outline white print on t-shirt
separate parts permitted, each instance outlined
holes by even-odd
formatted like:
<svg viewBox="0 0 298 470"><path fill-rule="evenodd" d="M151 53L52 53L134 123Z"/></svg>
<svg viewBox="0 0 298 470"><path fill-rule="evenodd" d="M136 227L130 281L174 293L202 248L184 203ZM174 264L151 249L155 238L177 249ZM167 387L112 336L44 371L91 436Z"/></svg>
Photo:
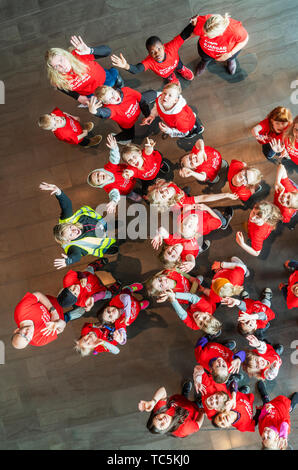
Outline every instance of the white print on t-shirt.
<svg viewBox="0 0 298 470"><path fill-rule="evenodd" d="M228 358L229 356L229 352L224 351L222 348L216 345L212 345L211 344L210 349L214 349L218 351L219 351L219 353L223 356L221 357Z"/></svg>
<svg viewBox="0 0 298 470"><path fill-rule="evenodd" d="M127 111L125 113L126 117L129 118L130 118L135 115L139 107L139 104L137 100L135 103L136 104L131 104Z"/></svg>
<svg viewBox="0 0 298 470"><path fill-rule="evenodd" d="M227 46L220 46L215 42L209 41L211 40L204 39L203 42L203 48L204 48L210 51L214 51L218 53L218 54L222 54L227 52Z"/></svg>
<svg viewBox="0 0 298 470"><path fill-rule="evenodd" d="M214 154L214 156L212 160L212 168L216 169L217 168L219 164L220 156L218 154Z"/></svg>
<svg viewBox="0 0 298 470"><path fill-rule="evenodd" d="M89 73L85 73L82 77L75 77L72 81L71 79L70 85L73 90L77 88L81 85L87 81L91 78L91 75Z"/></svg>
<svg viewBox="0 0 298 470"><path fill-rule="evenodd" d="M274 406L275 405L273 405L269 403L270 404L266 404L265 406L266 410L270 416L274 417L276 414L276 410Z"/></svg>
<svg viewBox="0 0 298 470"><path fill-rule="evenodd" d="M153 167L145 173L143 175L144 178L148 178L155 173L155 172L157 168L157 164L155 162L153 166Z"/></svg>
<svg viewBox="0 0 298 470"><path fill-rule="evenodd" d="M239 401L244 404L244 406L249 417L252 418L253 411L251 406L250 402L242 398L241 397Z"/></svg>
<svg viewBox="0 0 298 470"><path fill-rule="evenodd" d="M159 71L160 75L166 75L177 67L178 63L178 59L176 59L173 65L171 65L163 69L160 69Z"/></svg>
<svg viewBox="0 0 298 470"><path fill-rule="evenodd" d="M71 117L70 120L70 124L72 128L72 129L76 134L78 131L77 126L75 122Z"/></svg>
<svg viewBox="0 0 298 470"><path fill-rule="evenodd" d="M50 315L47 309L42 305L40 305L40 308L42 312L41 319L44 322L45 326L50 320Z"/></svg>

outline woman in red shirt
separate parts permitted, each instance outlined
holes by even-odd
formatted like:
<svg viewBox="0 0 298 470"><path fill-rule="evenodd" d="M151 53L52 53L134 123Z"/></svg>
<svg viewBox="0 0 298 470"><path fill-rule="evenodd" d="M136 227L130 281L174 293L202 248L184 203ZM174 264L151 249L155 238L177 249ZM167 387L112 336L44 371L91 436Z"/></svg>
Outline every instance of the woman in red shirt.
<svg viewBox="0 0 298 470"><path fill-rule="evenodd" d="M228 163L224 160L222 160L221 154L213 148L205 145L203 139L198 139L192 149L191 153L185 155L180 158L180 164L181 168L179 172L179 176L186 177L193 176L198 182L217 183L219 180L219 173L222 168L228 167Z"/></svg>
<svg viewBox="0 0 298 470"><path fill-rule="evenodd" d="M256 168L250 167L244 162L237 160L233 159L230 164L228 173L227 178L229 183L230 191L238 196L241 201L246 202L250 197L258 192L262 189L260 183L262 179L262 175L260 170Z"/></svg>
<svg viewBox="0 0 298 470"><path fill-rule="evenodd" d="M267 201L261 201L254 206L250 213L248 223L248 236L251 241L251 246L245 243L243 233L238 231L236 234L236 243L248 253L254 256L259 256L262 249L264 240L268 238L272 231L276 228L277 224L282 218L280 210L274 204Z"/></svg>
<svg viewBox="0 0 298 470"><path fill-rule="evenodd" d="M274 162L277 160L273 157L283 157L284 155L285 146L283 142L284 132L288 129L292 122L292 115L290 110L286 107L278 106L271 111L264 120L257 124L252 130L252 134L261 145L262 143L262 149L263 153L268 160Z"/></svg>
<svg viewBox="0 0 298 470"><path fill-rule="evenodd" d="M298 190L297 186L293 181L288 178L286 169L281 163L278 168L276 177L275 186L274 203L280 210L282 217L283 217L282 222L285 223L290 223L291 219L295 216L298 208ZM290 230L295 227L289 225Z"/></svg>
<svg viewBox="0 0 298 470"><path fill-rule="evenodd" d="M214 61L219 62L227 61L227 69L230 74L234 75L237 67L236 58L247 43L249 38L248 34L241 22L232 19L227 12L224 16L217 14L210 14L193 18L191 22L195 26L193 34L199 36L197 47L201 59L196 68L195 74L198 76L203 73L209 63Z"/></svg>
<svg viewBox="0 0 298 470"><path fill-rule="evenodd" d="M291 125L286 131L284 135L284 140L285 148L284 155L286 158L290 158L297 166L298 162L298 116L296 116L293 121Z"/></svg>
<svg viewBox="0 0 298 470"><path fill-rule="evenodd" d="M109 69L105 69L95 61L95 59L108 56L112 50L107 46L99 46L92 49L84 43L81 37L72 36L70 42L74 48L71 52L58 48L52 48L47 51L45 57L49 80L54 87L77 100L84 107L88 106L90 97L94 92L96 88L102 85L116 86L120 87L123 86L123 81L117 69L113 68Z"/></svg>
<svg viewBox="0 0 298 470"><path fill-rule="evenodd" d="M150 125L158 116L160 119L159 127L163 134L162 138L171 137L186 138L191 138L196 135L203 134L204 128L199 118L187 104L181 93L182 92L180 84L171 83L164 86L163 91L157 93L157 98L149 116L144 119L143 120L141 125Z"/></svg>
<svg viewBox="0 0 298 470"><path fill-rule="evenodd" d="M177 394L167 398L167 393L164 387L159 388L155 393L151 401L147 401L141 400L138 405L139 411L151 412L147 425L147 429L154 434L169 434L176 437L185 437L198 431L202 426L204 418L204 414L203 410L200 410L196 403L188 400L187 396L191 388L191 383L187 382L183 388L181 396Z"/></svg>

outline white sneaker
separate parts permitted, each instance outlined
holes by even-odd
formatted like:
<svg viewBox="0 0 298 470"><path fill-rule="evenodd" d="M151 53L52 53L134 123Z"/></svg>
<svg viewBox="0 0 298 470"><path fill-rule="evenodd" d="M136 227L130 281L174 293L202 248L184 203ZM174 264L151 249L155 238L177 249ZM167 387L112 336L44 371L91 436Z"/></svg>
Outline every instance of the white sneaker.
<svg viewBox="0 0 298 470"><path fill-rule="evenodd" d="M235 263L240 264L244 266L246 270L245 275L245 277L249 277L250 273L247 267L243 261L239 258L237 256L233 256L232 258L231 256L231 261Z"/></svg>
<svg viewBox="0 0 298 470"><path fill-rule="evenodd" d="M223 159L222 158L221 169L229 167L228 166L227 160L226 162L224 159Z"/></svg>

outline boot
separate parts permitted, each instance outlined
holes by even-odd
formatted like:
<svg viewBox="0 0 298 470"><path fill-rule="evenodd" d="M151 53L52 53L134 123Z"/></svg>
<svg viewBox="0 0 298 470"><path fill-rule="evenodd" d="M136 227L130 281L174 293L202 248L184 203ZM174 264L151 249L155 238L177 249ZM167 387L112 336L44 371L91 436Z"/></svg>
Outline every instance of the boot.
<svg viewBox="0 0 298 470"><path fill-rule="evenodd" d="M87 148L88 148L99 145L99 144L102 140L102 136L101 135L97 135L95 136L91 138L90 137L89 144L84 147Z"/></svg>
<svg viewBox="0 0 298 470"><path fill-rule="evenodd" d="M197 65L195 71L195 76L200 76L205 70L207 66L207 62L205 62L201 60Z"/></svg>
<svg viewBox="0 0 298 470"><path fill-rule="evenodd" d="M92 122L87 122L83 124L83 130L86 130L88 133L92 131L94 127L94 123Z"/></svg>

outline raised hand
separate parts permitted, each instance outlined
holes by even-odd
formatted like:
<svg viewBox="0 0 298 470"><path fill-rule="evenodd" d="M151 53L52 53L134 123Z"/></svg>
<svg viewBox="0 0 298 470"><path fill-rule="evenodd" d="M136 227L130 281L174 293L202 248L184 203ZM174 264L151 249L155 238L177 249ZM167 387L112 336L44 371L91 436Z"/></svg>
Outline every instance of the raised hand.
<svg viewBox="0 0 298 470"><path fill-rule="evenodd" d="M65 267L66 267L66 263L67 255L63 253L61 254L62 258L55 259L54 262L54 267L58 268L56 269L61 269Z"/></svg>
<svg viewBox="0 0 298 470"><path fill-rule="evenodd" d="M149 115L149 116L143 119L140 125L142 126L146 125L150 125L153 121L155 118L153 116Z"/></svg>
<svg viewBox="0 0 298 470"><path fill-rule="evenodd" d="M240 369L241 364L241 360L238 358L237 358L233 360L230 367L229 368L229 373L233 374L234 373L238 373Z"/></svg>
<svg viewBox="0 0 298 470"><path fill-rule="evenodd" d="M120 53L120 56L114 55L116 54L111 55L111 59L112 65L128 70L129 69L129 65L126 60L122 53Z"/></svg>
<svg viewBox="0 0 298 470"><path fill-rule="evenodd" d="M132 170L126 169L122 172L123 179L124 178L128 180L130 179L134 176L134 172Z"/></svg>
<svg viewBox="0 0 298 470"><path fill-rule="evenodd" d="M106 144L108 148L113 149L117 149L118 147L117 141L116 140L114 136L110 133L109 135L108 133L107 140Z"/></svg>
<svg viewBox="0 0 298 470"><path fill-rule="evenodd" d="M87 46L82 39L81 36L71 36L71 37L70 41L73 46L78 54L81 55L91 54L90 53L90 47Z"/></svg>
<svg viewBox="0 0 298 470"><path fill-rule="evenodd" d="M275 153L280 153L285 149L285 145L279 140L275 139L272 139L269 143L272 149Z"/></svg>
<svg viewBox="0 0 298 470"><path fill-rule="evenodd" d="M95 114L96 114L98 109L101 107L102 107L102 101L100 101L94 96L92 96L88 104L88 108L90 113Z"/></svg>
<svg viewBox="0 0 298 470"><path fill-rule="evenodd" d="M148 401L141 400L138 404L138 407L139 411L144 412L142 411L151 412L155 405L155 401L154 400Z"/></svg>
<svg viewBox="0 0 298 470"><path fill-rule="evenodd" d="M193 172L191 169L187 168L183 168L179 170L179 175L182 177L188 177L192 176Z"/></svg>
<svg viewBox="0 0 298 470"><path fill-rule="evenodd" d="M51 195L56 194L60 192L60 190L57 186L53 184L49 184L45 182L42 182L39 186L40 189L44 191L51 191Z"/></svg>
<svg viewBox="0 0 298 470"><path fill-rule="evenodd" d="M107 205L106 209L108 214L115 213L116 211L117 203L114 201L110 201Z"/></svg>
<svg viewBox="0 0 298 470"><path fill-rule="evenodd" d="M164 133L168 134L170 130L170 129L167 125L162 122L160 122L159 125L160 130Z"/></svg>

